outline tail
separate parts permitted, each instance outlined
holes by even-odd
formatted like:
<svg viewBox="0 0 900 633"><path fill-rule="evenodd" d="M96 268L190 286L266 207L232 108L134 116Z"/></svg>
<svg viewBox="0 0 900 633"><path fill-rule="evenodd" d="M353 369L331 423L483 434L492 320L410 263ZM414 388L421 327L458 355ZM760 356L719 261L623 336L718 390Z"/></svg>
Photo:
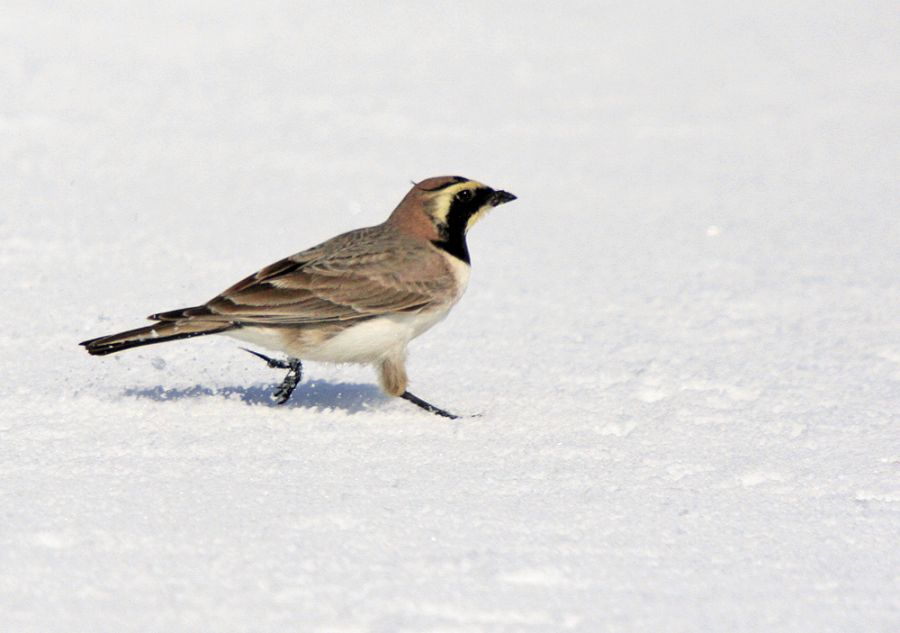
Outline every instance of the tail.
<svg viewBox="0 0 900 633"><path fill-rule="evenodd" d="M179 320L164 321L152 325L107 336L87 340L80 343L92 355L105 355L136 347L210 334L219 333L236 327L230 322L196 320L189 318ZM165 315L183 314L188 311L180 311ZM164 315L155 315L150 318L158 318Z"/></svg>

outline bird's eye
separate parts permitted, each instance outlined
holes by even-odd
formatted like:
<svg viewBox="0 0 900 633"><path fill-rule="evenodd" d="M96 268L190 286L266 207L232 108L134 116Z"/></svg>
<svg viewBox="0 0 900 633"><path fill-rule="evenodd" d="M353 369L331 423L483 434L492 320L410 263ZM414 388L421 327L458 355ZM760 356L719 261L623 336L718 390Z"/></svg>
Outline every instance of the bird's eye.
<svg viewBox="0 0 900 633"><path fill-rule="evenodd" d="M465 202L472 200L473 195L472 191L468 189L463 189L456 194L456 199L460 201Z"/></svg>

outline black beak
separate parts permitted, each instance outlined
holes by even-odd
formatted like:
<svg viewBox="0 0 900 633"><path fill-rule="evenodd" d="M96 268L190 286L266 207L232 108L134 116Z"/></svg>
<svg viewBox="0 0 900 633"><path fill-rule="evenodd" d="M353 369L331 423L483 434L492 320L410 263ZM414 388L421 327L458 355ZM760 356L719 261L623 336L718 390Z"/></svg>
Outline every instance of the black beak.
<svg viewBox="0 0 900 633"><path fill-rule="evenodd" d="M516 196L508 192L500 190L494 192L490 199L490 203L495 206L516 200L517 198Z"/></svg>

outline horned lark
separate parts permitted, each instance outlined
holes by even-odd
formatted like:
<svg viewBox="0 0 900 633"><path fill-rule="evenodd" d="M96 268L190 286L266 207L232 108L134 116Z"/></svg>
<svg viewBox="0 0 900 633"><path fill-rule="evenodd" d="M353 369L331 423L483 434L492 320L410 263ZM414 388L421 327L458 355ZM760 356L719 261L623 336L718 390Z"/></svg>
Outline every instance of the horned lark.
<svg viewBox="0 0 900 633"><path fill-rule="evenodd" d="M492 208L516 199L514 195L462 177L435 177L416 183L384 223L341 234L319 245L271 264L236 284L203 305L150 315L155 324L82 342L91 355L104 355L135 347L210 334L226 334L243 341L289 355L284 362L247 349L270 365L290 370L273 397L279 404L287 401L302 376L302 360L373 364L379 373L381 386L387 394L405 399L430 412L447 417L455 417L408 392L405 358L407 344L445 317L464 292L469 278L470 262L466 232Z"/></svg>

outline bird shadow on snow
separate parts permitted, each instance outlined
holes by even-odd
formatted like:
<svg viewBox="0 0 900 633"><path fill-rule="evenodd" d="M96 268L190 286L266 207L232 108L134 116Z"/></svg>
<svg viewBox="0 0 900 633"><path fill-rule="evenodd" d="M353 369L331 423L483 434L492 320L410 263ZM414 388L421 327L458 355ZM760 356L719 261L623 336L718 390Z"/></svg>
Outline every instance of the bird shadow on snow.
<svg viewBox="0 0 900 633"><path fill-rule="evenodd" d="M128 388L122 393L126 396L161 401L173 401L198 398L237 398L249 405L267 405L272 407L334 409L355 413L371 410L373 405L386 401L387 397L374 385L361 383L333 383L317 381L297 388L288 402L283 405L276 405L270 397L275 387L257 386L230 386L215 388L199 385L182 388L173 388L167 389L160 386L149 388Z"/></svg>

